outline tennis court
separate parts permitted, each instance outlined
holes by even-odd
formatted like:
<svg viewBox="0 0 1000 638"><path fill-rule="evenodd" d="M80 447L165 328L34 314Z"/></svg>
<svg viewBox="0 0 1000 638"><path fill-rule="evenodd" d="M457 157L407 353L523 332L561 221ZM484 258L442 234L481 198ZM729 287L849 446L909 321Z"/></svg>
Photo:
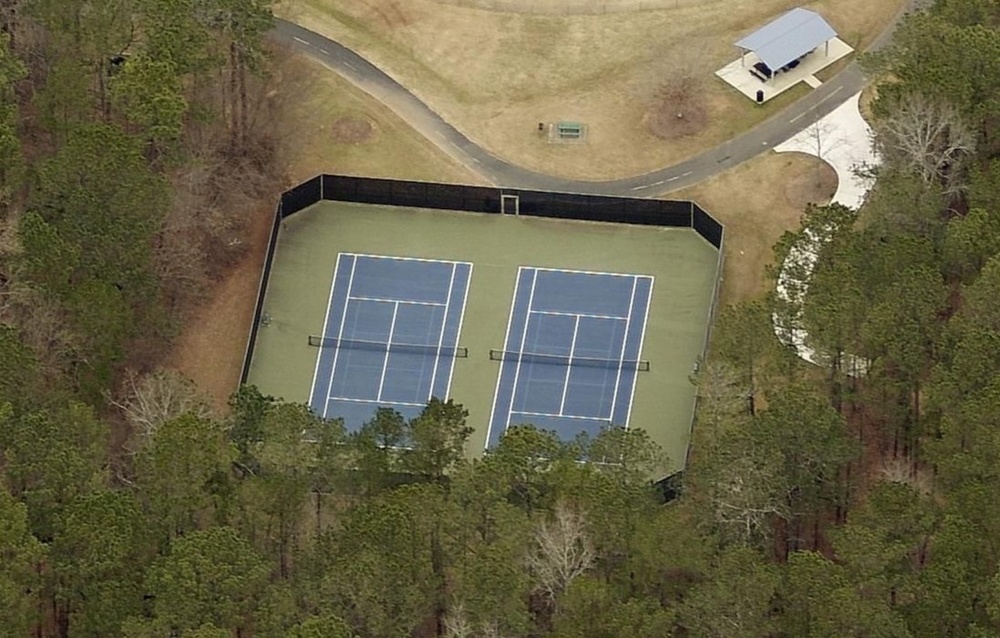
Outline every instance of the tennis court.
<svg viewBox="0 0 1000 638"><path fill-rule="evenodd" d="M649 363L640 359L653 284L652 276L558 269L520 267L518 272L503 350L491 350L491 358L501 361L487 439L489 446L495 445L509 426L519 424L530 424L555 431L564 440L571 440L581 432L594 436L610 425L627 426L638 372L649 370Z"/></svg>
<svg viewBox="0 0 1000 638"><path fill-rule="evenodd" d="M407 418L416 417L432 397L445 398L449 396L455 358L467 354L458 342L472 267L472 263L347 253L339 253L334 270L322 336L309 336L310 345L319 347L309 402L312 409L324 418L342 417L349 431L356 429L369 420L377 407L391 407Z"/></svg>
<svg viewBox="0 0 1000 638"><path fill-rule="evenodd" d="M372 417L378 406L393 408L412 419L431 396L454 400L467 410L473 431L467 449L471 458L494 445L506 426L509 410L495 417L499 376L504 372L501 402L511 401L512 423L527 421L527 412L543 414L529 420L566 438L612 424L646 429L679 468L684 462L694 398L690 375L703 346L719 252L691 229L588 222L326 201L282 220L262 307L262 322L247 380L266 394L308 404L319 416L343 416L352 430ZM560 366L512 358L511 353L563 356ZM542 391L529 389L551 378L556 400L541 400ZM649 370L631 371L634 359L649 360ZM590 359L612 361L611 371L590 364ZM538 272L534 287L526 278ZM566 365L572 347L574 364ZM516 384L510 374L521 370Z"/></svg>

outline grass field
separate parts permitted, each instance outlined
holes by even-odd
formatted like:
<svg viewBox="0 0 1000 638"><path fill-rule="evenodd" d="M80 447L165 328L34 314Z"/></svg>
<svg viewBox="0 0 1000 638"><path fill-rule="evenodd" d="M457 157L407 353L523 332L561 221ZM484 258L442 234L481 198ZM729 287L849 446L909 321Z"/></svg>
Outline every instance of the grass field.
<svg viewBox="0 0 1000 638"><path fill-rule="evenodd" d="M678 3L677 9L601 15L540 16L462 8L427 0L284 0L277 14L352 46L404 84L464 132L496 154L528 168L572 178L599 179L632 175L669 165L752 127L808 93L804 84L758 108L713 75L714 70L737 56L731 42L786 10L799 5L820 11L852 47L863 48L887 26L904 0L823 0L804 4L791 0L735 0L727 2ZM656 103L655 94L662 83L681 72L697 77L700 108L708 111L708 127L690 136L666 142L650 134L646 120ZM537 121L580 120L588 124L588 142L583 145L550 145L535 135Z"/></svg>
<svg viewBox="0 0 1000 638"><path fill-rule="evenodd" d="M768 289L766 267L773 263L773 247L784 232L798 228L805 207L810 203L827 204L838 185L836 173L829 165L817 158L798 153L780 153L769 152L693 186L670 194L670 198L694 200L725 226L726 233L724 270L719 302L724 305L758 297Z"/></svg>
<svg viewBox="0 0 1000 638"><path fill-rule="evenodd" d="M474 262L460 343L471 351L469 359L456 359L452 396L470 411L469 423L475 428L468 450L475 455L482 451L500 363L488 359L489 348L502 348L518 265L654 275L655 282L642 355L651 362L651 371L639 373L630 426L644 428L667 452L675 469L684 464L694 393L688 378L703 346L717 261L717 251L693 231L688 230L395 208L324 202L298 213L283 222L265 302L270 324L261 328L249 380L266 393L299 402L307 401L318 351L306 343L309 334L322 334L334 264L339 251Z"/></svg>
<svg viewBox="0 0 1000 638"><path fill-rule="evenodd" d="M441 153L435 146L387 108L320 63L303 56L291 56L282 61L281 71L289 80L283 87L303 97L292 106L286 140L288 149L295 149L288 157L288 171L294 183L304 181L321 172L470 184L485 184L484 180ZM339 123L354 122L368 127L354 135L346 135Z"/></svg>

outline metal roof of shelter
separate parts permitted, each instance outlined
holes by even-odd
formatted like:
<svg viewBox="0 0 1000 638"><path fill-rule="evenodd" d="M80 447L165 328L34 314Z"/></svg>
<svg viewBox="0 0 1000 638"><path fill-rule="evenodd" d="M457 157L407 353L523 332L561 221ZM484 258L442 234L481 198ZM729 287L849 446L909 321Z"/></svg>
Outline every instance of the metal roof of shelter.
<svg viewBox="0 0 1000 638"><path fill-rule="evenodd" d="M833 28L817 13L801 8L795 8L753 33L736 42L736 46L755 53L769 68L777 70L833 38L837 35Z"/></svg>

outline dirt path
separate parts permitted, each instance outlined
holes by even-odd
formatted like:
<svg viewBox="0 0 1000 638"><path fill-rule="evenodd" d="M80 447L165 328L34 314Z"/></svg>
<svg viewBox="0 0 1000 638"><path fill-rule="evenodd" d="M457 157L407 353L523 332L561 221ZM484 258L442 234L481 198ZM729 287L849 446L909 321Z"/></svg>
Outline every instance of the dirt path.
<svg viewBox="0 0 1000 638"><path fill-rule="evenodd" d="M214 405L221 411L225 411L228 398L238 385L245 352L246 340L251 324L269 233L274 212L273 203L268 201L253 213L245 257L224 276L220 282L213 286L210 299L187 320L165 367L172 368L194 381L197 387L212 399Z"/></svg>

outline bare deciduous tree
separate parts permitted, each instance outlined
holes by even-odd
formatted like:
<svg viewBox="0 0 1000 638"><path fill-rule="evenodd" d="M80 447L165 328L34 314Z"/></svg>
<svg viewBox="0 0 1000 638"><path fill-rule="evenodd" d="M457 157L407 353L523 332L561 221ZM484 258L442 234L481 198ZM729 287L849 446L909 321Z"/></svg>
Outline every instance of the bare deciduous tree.
<svg viewBox="0 0 1000 638"><path fill-rule="evenodd" d="M844 135L840 127L828 120L815 120L805 131L811 152L823 162L830 163L828 158L832 153L848 144L849 140ZM818 187L821 183L823 165L817 162L814 173L815 181Z"/></svg>
<svg viewBox="0 0 1000 638"><path fill-rule="evenodd" d="M120 399L114 399L110 402L121 410L130 424L135 428L134 439L131 445L133 452L138 451L154 434L163 423L184 414L192 414L200 418L208 418L213 414L208 400L200 394L192 381L173 370L161 369L147 375L140 375L130 370L125 375Z"/></svg>
<svg viewBox="0 0 1000 638"><path fill-rule="evenodd" d="M468 619L465 612L464 606L460 603L448 611L444 619L444 638L472 638L474 634L472 623Z"/></svg>
<svg viewBox="0 0 1000 638"><path fill-rule="evenodd" d="M747 389L741 381L739 372L732 364L715 358L702 364L693 382L697 389L698 397L698 410L697 417L699 426L706 433L714 434L734 422L741 422L741 417L747 413Z"/></svg>
<svg viewBox="0 0 1000 638"><path fill-rule="evenodd" d="M709 117L708 106L704 96L704 85L707 78L711 76L711 71L706 66L705 45L695 45L693 52L690 46L675 50L666 56L662 63L665 71L655 92L653 107L647 118L648 125L653 134L664 139L673 139L698 133L707 125Z"/></svg>
<svg viewBox="0 0 1000 638"><path fill-rule="evenodd" d="M555 505L552 521L542 521L536 529L534 536L535 543L527 558L529 568L536 579L536 588L551 600L556 598L575 579L587 571L594 563L596 556L586 530L587 523L584 514L562 500Z"/></svg>
<svg viewBox="0 0 1000 638"><path fill-rule="evenodd" d="M932 491L933 478L928 473L909 457L903 456L884 459L882 463L881 476L886 482L899 483L908 485L921 495L929 495Z"/></svg>
<svg viewBox="0 0 1000 638"><path fill-rule="evenodd" d="M976 134L955 107L941 100L914 93L907 93L899 99L889 115L875 121L876 146L886 163L894 164L919 175L924 184L940 186L945 193L950 194L960 192L964 186L963 182L964 164L975 150Z"/></svg>
<svg viewBox="0 0 1000 638"><path fill-rule="evenodd" d="M469 620L463 604L459 603L449 611L444 620L444 638L503 638L497 622L485 621L481 622L477 631L473 622Z"/></svg>
<svg viewBox="0 0 1000 638"><path fill-rule="evenodd" d="M759 539L767 537L773 517L787 518L788 514L781 498L783 491L782 479L778 475L777 462L763 462L752 455L735 454L728 457L725 462L719 464L718 473L714 478L710 496L715 517L715 522L744 544L750 544Z"/></svg>

